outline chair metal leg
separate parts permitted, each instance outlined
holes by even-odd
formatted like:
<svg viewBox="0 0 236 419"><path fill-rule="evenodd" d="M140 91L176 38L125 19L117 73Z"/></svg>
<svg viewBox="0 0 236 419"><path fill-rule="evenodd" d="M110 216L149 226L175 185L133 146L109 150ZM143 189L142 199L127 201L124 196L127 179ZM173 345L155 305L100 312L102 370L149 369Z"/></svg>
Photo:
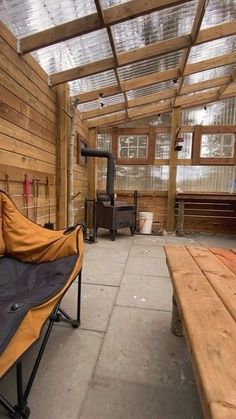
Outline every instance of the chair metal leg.
<svg viewBox="0 0 236 419"><path fill-rule="evenodd" d="M20 360L16 365L17 391L17 406L12 405L0 394L0 405L9 413L11 418L18 419L27 419L30 415L30 410L27 404L28 397L30 392L36 375L44 352L55 321L64 321L68 322L75 328L79 327L80 323L81 295L81 279L82 275L80 270L78 277L77 305L77 319L72 319L58 304L50 318L48 327L45 334L40 348L34 365L32 370L24 393L23 389L22 368L22 361Z"/></svg>

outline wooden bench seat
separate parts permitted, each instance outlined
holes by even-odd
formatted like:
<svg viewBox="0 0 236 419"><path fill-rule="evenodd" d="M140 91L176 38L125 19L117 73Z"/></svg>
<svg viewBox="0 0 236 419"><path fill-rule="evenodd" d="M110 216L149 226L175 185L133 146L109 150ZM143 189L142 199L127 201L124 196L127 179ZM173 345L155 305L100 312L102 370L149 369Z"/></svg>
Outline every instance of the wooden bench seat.
<svg viewBox="0 0 236 419"><path fill-rule="evenodd" d="M174 304L176 300L180 318L182 322L187 343L191 356L193 369L199 392L205 418L224 419L236 419L236 252L228 250L198 247L178 246L165 246L168 266L173 286Z"/></svg>

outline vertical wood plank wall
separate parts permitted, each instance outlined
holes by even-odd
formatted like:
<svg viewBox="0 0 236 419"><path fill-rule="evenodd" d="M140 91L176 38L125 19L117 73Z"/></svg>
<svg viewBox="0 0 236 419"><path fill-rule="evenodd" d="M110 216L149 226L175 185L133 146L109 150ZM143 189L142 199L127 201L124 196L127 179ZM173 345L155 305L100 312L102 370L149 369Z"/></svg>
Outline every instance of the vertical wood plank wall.
<svg viewBox="0 0 236 419"><path fill-rule="evenodd" d="M74 222L79 223L84 221L84 202L88 192L88 169L87 164L83 165L79 164L78 155L79 151L78 146L78 140L74 143L74 168L73 173L74 177L73 188L73 194L74 196L79 193L74 199L73 205L74 209ZM77 130L78 138L80 137L86 142L89 148L89 130L85 124L81 121L78 112L77 123Z"/></svg>
<svg viewBox="0 0 236 419"><path fill-rule="evenodd" d="M27 174L30 180L39 179L39 191L37 220L34 219L34 205L33 188L31 183L29 210L29 217L43 226L48 220L48 202L46 198L46 177L49 177L51 185L51 221L55 223L55 189L56 145L56 95L47 85L48 78L46 74L30 55L21 58L16 52L16 39L0 21L0 188L6 191L6 175L9 175L9 192L19 208L26 214L23 192L23 185L24 175Z"/></svg>

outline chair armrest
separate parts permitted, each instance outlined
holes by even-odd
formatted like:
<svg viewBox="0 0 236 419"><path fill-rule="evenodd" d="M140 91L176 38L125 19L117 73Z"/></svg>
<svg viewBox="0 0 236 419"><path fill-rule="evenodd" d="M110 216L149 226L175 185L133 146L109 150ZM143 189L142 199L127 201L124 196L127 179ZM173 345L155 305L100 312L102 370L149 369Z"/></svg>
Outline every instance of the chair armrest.
<svg viewBox="0 0 236 419"><path fill-rule="evenodd" d="M83 238L82 227L79 225L72 229L53 231L40 226L26 218L16 207L12 200L5 194L2 195L3 211L3 235L6 246L6 253L15 258L27 262L33 262L37 263L55 260L62 257L80 253L83 252Z"/></svg>

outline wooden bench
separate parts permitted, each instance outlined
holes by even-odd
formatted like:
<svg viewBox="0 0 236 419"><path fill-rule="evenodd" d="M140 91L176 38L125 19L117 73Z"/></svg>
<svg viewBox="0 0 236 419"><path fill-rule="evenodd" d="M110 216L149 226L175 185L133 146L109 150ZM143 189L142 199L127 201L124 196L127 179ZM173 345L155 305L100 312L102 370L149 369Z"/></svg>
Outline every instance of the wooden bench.
<svg viewBox="0 0 236 419"><path fill-rule="evenodd" d="M190 353L194 372L205 418L218 419L236 419L236 413L236 251L213 248L182 246L165 246L166 258L173 286L173 301L172 332L178 335L182 334L182 326Z"/></svg>

